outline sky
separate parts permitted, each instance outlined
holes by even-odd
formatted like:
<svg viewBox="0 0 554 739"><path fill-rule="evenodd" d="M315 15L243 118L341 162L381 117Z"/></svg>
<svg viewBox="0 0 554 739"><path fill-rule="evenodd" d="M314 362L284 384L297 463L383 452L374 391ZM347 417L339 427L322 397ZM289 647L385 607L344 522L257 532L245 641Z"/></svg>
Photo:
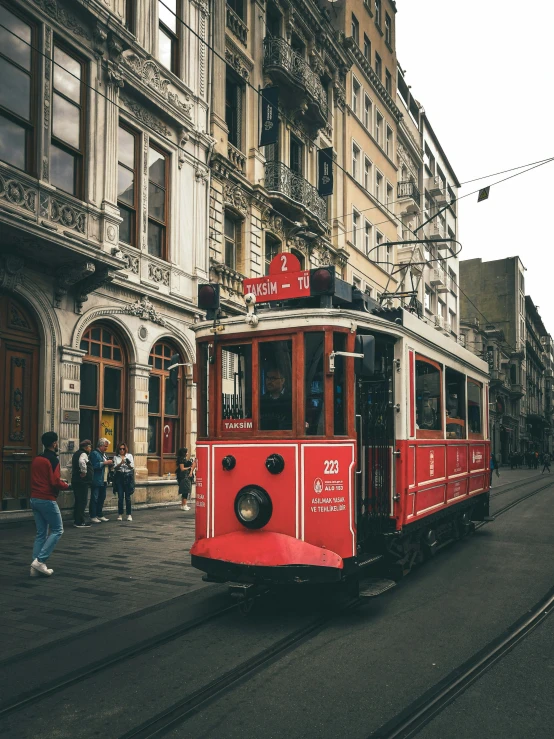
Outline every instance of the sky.
<svg viewBox="0 0 554 739"><path fill-rule="evenodd" d="M549 0L526 3L498 0L397 0L396 31L397 56L412 93L423 107L460 182L554 156L554 66L554 4ZM463 248L460 259L481 257L485 261L518 255L525 266L526 291L538 307L547 331L554 334L554 257L553 253L554 225L550 219L554 211L554 161L491 188L489 200L477 204L477 193L459 202L459 237ZM507 173L461 186L459 197L513 174Z"/></svg>

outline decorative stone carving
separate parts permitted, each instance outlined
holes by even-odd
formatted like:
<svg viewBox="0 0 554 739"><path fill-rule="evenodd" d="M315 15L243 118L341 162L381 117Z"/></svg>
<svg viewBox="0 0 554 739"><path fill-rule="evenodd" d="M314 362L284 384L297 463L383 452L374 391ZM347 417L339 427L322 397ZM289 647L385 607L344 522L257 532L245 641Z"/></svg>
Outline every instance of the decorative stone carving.
<svg viewBox="0 0 554 739"><path fill-rule="evenodd" d="M227 63L244 79L248 82L249 76L249 70L246 64L242 55L227 48L225 50L225 58Z"/></svg>
<svg viewBox="0 0 554 739"><path fill-rule="evenodd" d="M10 303L10 326L29 329L30 327L26 319L23 314L19 311L13 303Z"/></svg>
<svg viewBox="0 0 554 739"><path fill-rule="evenodd" d="M335 100L337 105L341 110L345 110L346 100L346 91L344 87L336 80L334 84L334 88Z"/></svg>
<svg viewBox="0 0 554 739"><path fill-rule="evenodd" d="M186 160L185 152L185 148L184 148L190 137L189 133L186 128L181 128L179 134L179 144L178 165L179 169L181 169Z"/></svg>
<svg viewBox="0 0 554 739"><path fill-rule="evenodd" d="M223 191L223 200L224 204L230 205L245 215L248 208L248 197L239 186L231 183L225 183Z"/></svg>
<svg viewBox="0 0 554 739"><path fill-rule="evenodd" d="M170 273L169 269L165 269L160 266L150 262L148 265L148 276L152 281L156 283L160 283L166 286L170 286Z"/></svg>
<svg viewBox="0 0 554 739"><path fill-rule="evenodd" d="M285 236L285 230L283 218L275 214L270 208L266 208L262 213L262 227L281 237Z"/></svg>
<svg viewBox="0 0 554 739"><path fill-rule="evenodd" d="M66 30L71 31L74 35L79 36L84 39L90 40L90 35L78 22L75 17L59 7L59 3L55 0L34 0L34 3L38 6L50 17Z"/></svg>
<svg viewBox="0 0 554 739"><path fill-rule="evenodd" d="M83 305L88 299L88 295L95 290L113 281L114 275L107 265L95 270L95 273L81 281L76 286L76 312L81 314Z"/></svg>
<svg viewBox="0 0 554 739"><path fill-rule="evenodd" d="M139 271L139 258L123 252L122 258L126 265L126 269L133 273L138 275Z"/></svg>
<svg viewBox="0 0 554 739"><path fill-rule="evenodd" d="M18 284L22 281L23 273L24 261L22 258L11 255L0 261L0 290L5 289L11 292L13 292L17 284Z"/></svg>
<svg viewBox="0 0 554 739"><path fill-rule="evenodd" d="M67 293L70 287L84 279L95 273L96 269L94 262L83 262L61 267L57 270L56 275L54 298L54 304L56 308L60 308L61 300Z"/></svg>
<svg viewBox="0 0 554 739"><path fill-rule="evenodd" d="M209 170L205 167L197 163L194 168L195 170L195 177L198 182L206 183L209 175Z"/></svg>
<svg viewBox="0 0 554 739"><path fill-rule="evenodd" d="M129 305L125 307L124 312L131 315L141 318L143 320L149 320L160 325L165 326L167 321L155 310L152 304L145 295L141 299L136 301L133 305Z"/></svg>
<svg viewBox="0 0 554 739"><path fill-rule="evenodd" d="M125 96L120 94L119 98L124 104L141 123L163 136L167 136L171 133L164 123L151 114L152 113L131 99Z"/></svg>
<svg viewBox="0 0 554 739"><path fill-rule="evenodd" d="M142 341L146 341L148 337L149 333L147 327L144 325L140 325L137 331L138 338Z"/></svg>
<svg viewBox="0 0 554 739"><path fill-rule="evenodd" d="M106 28L97 22L96 26L93 32L93 48L96 53L101 57L103 57L105 43L108 37L108 34Z"/></svg>
<svg viewBox="0 0 554 739"><path fill-rule="evenodd" d="M158 92L166 101L187 118L191 118L191 112L192 104L189 96L185 94L185 98L186 102L182 102L177 94L169 90L170 80L166 78L162 75L158 66L152 59L142 59L134 54L122 57L123 64L135 74L142 82L142 83Z"/></svg>
<svg viewBox="0 0 554 739"><path fill-rule="evenodd" d="M38 193L36 189L28 187L20 181L13 178L8 178L0 174L0 198L4 198L12 204L30 211L36 214L36 206Z"/></svg>
<svg viewBox="0 0 554 739"><path fill-rule="evenodd" d="M74 229L80 233L86 234L86 212L53 197L50 200L50 219L55 222L60 223L67 228Z"/></svg>
<svg viewBox="0 0 554 739"><path fill-rule="evenodd" d="M110 224L109 226L108 224L106 231L107 237L109 241L114 241L116 237L116 230L114 226Z"/></svg>

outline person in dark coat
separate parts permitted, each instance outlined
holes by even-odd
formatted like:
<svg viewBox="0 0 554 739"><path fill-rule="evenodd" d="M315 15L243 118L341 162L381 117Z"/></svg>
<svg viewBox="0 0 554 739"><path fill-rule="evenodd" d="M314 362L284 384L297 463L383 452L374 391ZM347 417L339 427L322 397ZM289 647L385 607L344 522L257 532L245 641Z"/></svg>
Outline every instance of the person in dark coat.
<svg viewBox="0 0 554 739"><path fill-rule="evenodd" d="M91 525L85 521L85 511L87 503L88 494L88 490L93 478L93 469L89 458L92 448L92 443L88 438L80 442L79 449L73 454L71 468L72 472L71 479L71 484L74 496L74 527L79 528L87 528Z"/></svg>
<svg viewBox="0 0 554 739"><path fill-rule="evenodd" d="M196 460L191 460L188 456L188 449L183 447L178 450L176 475L179 485L179 494L181 497L181 510L185 511L189 511L188 499L191 493L193 476L197 465Z"/></svg>

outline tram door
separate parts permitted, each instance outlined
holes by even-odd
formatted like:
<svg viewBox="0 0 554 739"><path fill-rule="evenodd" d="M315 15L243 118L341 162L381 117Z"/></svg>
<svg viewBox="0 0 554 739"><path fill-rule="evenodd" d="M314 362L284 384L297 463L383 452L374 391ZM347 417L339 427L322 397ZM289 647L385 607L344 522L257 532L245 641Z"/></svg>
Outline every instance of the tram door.
<svg viewBox="0 0 554 739"><path fill-rule="evenodd" d="M376 338L375 349L375 375L370 378L356 377L356 424L358 440L357 479L357 520L358 544L362 545L375 535L388 531L391 526L391 500L393 481L394 421L394 405L393 368L394 346L392 341Z"/></svg>

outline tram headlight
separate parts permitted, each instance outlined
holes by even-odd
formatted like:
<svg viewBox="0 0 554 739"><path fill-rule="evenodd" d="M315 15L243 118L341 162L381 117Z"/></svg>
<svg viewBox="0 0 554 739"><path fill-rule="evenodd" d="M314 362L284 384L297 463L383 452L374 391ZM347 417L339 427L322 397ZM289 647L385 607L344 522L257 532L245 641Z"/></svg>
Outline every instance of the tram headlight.
<svg viewBox="0 0 554 739"><path fill-rule="evenodd" d="M267 524L271 517L272 513L272 503L270 498L266 491L261 488L253 486L247 486L238 493L235 500L235 513L240 523L246 527L256 529L261 528Z"/></svg>

